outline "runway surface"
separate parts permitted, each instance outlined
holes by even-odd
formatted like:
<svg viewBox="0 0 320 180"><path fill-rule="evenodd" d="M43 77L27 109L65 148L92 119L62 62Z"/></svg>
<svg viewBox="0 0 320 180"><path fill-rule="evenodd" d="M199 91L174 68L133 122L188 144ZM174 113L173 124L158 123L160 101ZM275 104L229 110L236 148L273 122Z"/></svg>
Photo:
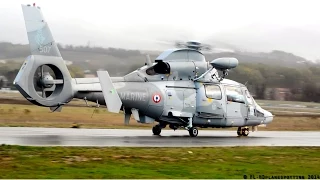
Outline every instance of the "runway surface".
<svg viewBox="0 0 320 180"><path fill-rule="evenodd" d="M171 130L163 130L160 136L153 136L151 130L114 129L79 129L57 128L35 128L13 127L0 127L0 144L38 146L108 146L141 147L202 147L225 146L320 146L320 131L265 131L251 132L248 137L237 137L235 131L199 130L199 134L198 137L189 137L187 130L179 130L175 131Z"/></svg>

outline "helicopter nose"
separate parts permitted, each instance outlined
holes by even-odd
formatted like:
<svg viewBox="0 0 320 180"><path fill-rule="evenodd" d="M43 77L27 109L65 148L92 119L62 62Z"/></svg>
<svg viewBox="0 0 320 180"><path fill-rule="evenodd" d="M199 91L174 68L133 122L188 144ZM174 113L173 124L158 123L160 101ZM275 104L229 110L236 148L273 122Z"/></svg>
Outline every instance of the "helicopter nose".
<svg viewBox="0 0 320 180"><path fill-rule="evenodd" d="M264 114L265 120L265 124L271 123L273 121L273 117L274 117L272 113L268 111L265 110Z"/></svg>

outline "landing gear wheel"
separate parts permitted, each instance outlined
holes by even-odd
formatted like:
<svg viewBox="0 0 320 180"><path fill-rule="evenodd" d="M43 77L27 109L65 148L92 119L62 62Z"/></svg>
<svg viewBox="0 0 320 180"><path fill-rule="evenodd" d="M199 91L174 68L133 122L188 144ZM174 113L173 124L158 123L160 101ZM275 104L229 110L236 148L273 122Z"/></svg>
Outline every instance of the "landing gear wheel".
<svg viewBox="0 0 320 180"><path fill-rule="evenodd" d="M249 134L249 128L247 127L238 127L237 131L237 135L240 136L248 136Z"/></svg>
<svg viewBox="0 0 320 180"><path fill-rule="evenodd" d="M248 136L249 134L249 128L243 128L242 131L242 136Z"/></svg>
<svg viewBox="0 0 320 180"><path fill-rule="evenodd" d="M187 131L189 131L189 135L192 137L196 137L198 134L198 129L194 127L191 128Z"/></svg>
<svg viewBox="0 0 320 180"><path fill-rule="evenodd" d="M238 127L237 134L238 136L242 136L242 131L241 127Z"/></svg>
<svg viewBox="0 0 320 180"><path fill-rule="evenodd" d="M160 125L155 125L152 129L153 134L156 135L160 135L161 131L161 129Z"/></svg>

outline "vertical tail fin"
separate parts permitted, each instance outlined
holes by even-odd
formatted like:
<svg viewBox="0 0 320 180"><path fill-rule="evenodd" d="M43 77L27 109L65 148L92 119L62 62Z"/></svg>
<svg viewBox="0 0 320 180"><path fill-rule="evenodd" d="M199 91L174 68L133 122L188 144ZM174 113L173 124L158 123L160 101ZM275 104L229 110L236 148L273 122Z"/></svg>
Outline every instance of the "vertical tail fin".
<svg viewBox="0 0 320 180"><path fill-rule="evenodd" d="M32 56L33 55L56 56L61 57L61 55L55 42L53 38L50 30L47 23L44 18L41 11L40 7L33 6L27 5L22 5L23 14L24 16L27 33L31 52Z"/></svg>
<svg viewBox="0 0 320 180"><path fill-rule="evenodd" d="M106 71L97 71L97 72L101 86L104 98L109 112L119 113L120 110L122 105L122 102L115 88L114 87L111 79L108 72Z"/></svg>
<svg viewBox="0 0 320 180"><path fill-rule="evenodd" d="M46 22L39 7L27 5L22 5L23 13L31 51L31 55L26 59L14 81L14 84L23 96L31 102L37 105L52 107L59 107L70 101L73 97L74 92L73 91L72 78L53 38L47 23ZM44 72L44 65L50 68L54 74L50 74L50 72ZM42 91L42 96L39 95L35 88L40 88ZM41 71L40 76L36 76L38 68ZM46 92L52 92L48 97Z"/></svg>

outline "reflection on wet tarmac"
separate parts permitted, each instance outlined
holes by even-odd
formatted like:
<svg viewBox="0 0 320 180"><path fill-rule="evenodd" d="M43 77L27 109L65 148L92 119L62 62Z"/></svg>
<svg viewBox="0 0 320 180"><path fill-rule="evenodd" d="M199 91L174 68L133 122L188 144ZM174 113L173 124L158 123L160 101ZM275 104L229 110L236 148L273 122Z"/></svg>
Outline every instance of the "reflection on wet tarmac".
<svg viewBox="0 0 320 180"><path fill-rule="evenodd" d="M11 127L0 127L0 144L46 146L113 146L136 147L201 147L224 146L320 146L320 132L312 131L260 131L251 133L248 137L237 137L235 131L219 131L199 130L199 137L189 137L188 132L184 130L179 130L175 131L171 130L163 130L161 136L153 136L151 130L139 130L117 129L78 129L56 128L33 128Z"/></svg>

